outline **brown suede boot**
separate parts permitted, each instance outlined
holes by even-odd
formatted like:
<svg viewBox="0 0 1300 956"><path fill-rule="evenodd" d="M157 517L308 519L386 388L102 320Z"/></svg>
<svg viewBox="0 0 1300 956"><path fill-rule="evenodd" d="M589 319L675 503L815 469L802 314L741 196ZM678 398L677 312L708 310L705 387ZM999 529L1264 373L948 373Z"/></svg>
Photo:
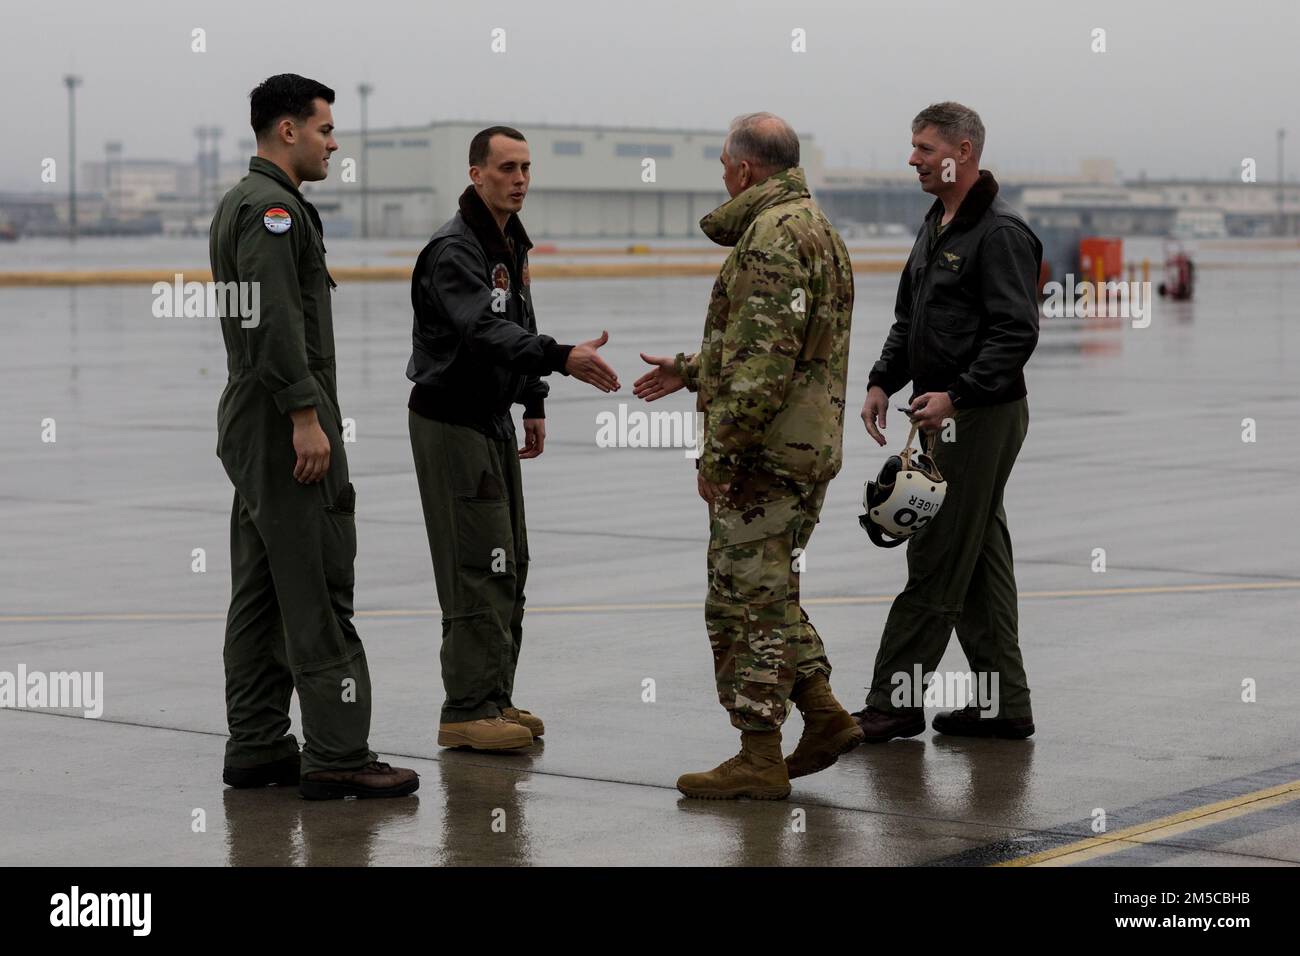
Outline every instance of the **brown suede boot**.
<svg viewBox="0 0 1300 956"><path fill-rule="evenodd" d="M468 748L478 751L498 751L522 749L533 745L533 736L523 724L497 717L440 724L437 740L438 746L452 748Z"/></svg>
<svg viewBox="0 0 1300 956"><path fill-rule="evenodd" d="M781 752L781 735L779 730L764 732L742 731L741 752L709 772L685 774L678 779L677 788L687 797L706 799L734 799L740 797L771 800L785 799L791 791L789 779Z"/></svg>
<svg viewBox="0 0 1300 956"><path fill-rule="evenodd" d="M543 736L545 732L544 722L538 717L528 711L512 707L502 709L501 716L504 720L522 725L529 730L530 734L535 738Z"/></svg>
<svg viewBox="0 0 1300 956"><path fill-rule="evenodd" d="M864 733L852 716L837 701L824 674L820 672L797 681L790 698L795 703L804 719L804 730L795 751L785 760L790 779L818 772L833 765L840 756L864 741Z"/></svg>

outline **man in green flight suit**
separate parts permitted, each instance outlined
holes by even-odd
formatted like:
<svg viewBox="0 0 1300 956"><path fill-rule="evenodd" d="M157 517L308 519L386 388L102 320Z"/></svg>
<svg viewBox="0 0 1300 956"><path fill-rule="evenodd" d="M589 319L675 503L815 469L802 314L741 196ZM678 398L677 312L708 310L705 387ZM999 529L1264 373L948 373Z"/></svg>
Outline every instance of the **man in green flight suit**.
<svg viewBox="0 0 1300 956"><path fill-rule="evenodd" d="M799 161L799 139L786 122L768 113L755 113L734 120L721 154L726 188L732 198L700 221L707 236L732 249L714 286L700 351L690 356L642 357L656 367L634 383L635 395L651 402L684 386L696 392L704 422L697 485L710 510L709 588L705 612L719 699L742 736L742 751L710 772L683 774L677 787L686 797L782 799L790 794L790 779L826 769L864 736L829 689L830 665L820 637L799 604L799 579L805 548L818 519L829 481L840 469L849 341L854 289L851 263L844 244L809 193ZM799 707L805 730L794 752L783 761L780 732L790 701Z"/></svg>
<svg viewBox="0 0 1300 956"><path fill-rule="evenodd" d="M248 174L221 199L210 229L210 258L214 282L239 284L241 302L255 302L254 315L222 318L229 377L219 404L217 453L235 489L231 526L232 591L224 648L228 736L223 780L235 788L298 784L301 796L311 799L402 796L418 789L418 774L380 762L370 749L371 687L364 649L352 623L356 543L354 486L349 482L336 384L331 288L319 215L299 191L300 182L324 180L334 142L331 89L293 73L269 77L250 93L252 126L259 145ZM296 688L301 709L304 743L301 754L290 728L289 703Z"/></svg>

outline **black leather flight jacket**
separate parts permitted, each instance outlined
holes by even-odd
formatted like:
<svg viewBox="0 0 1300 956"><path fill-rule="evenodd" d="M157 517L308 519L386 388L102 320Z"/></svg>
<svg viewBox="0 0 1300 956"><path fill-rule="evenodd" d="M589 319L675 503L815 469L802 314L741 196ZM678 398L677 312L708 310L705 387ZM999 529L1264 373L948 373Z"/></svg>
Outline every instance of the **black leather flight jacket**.
<svg viewBox="0 0 1300 956"><path fill-rule="evenodd" d="M909 381L913 382L912 399L925 392L947 391L957 409L1015 401L1027 395L1023 369L1038 342L1039 301L1038 282L1043 247L1028 225L998 195L998 186L992 174L983 169L948 226L936 238L935 229L944 212L938 199L926 216L899 282L894 319L879 359L870 372L868 386L878 385L890 396Z"/></svg>
<svg viewBox="0 0 1300 956"><path fill-rule="evenodd" d="M498 439L514 432L509 410L514 403L524 404L523 418L545 418L544 400L550 389L540 376L563 370L572 346L558 344L552 337L538 333L529 284L527 254L532 245L517 216L510 216L504 236L472 185L460 198L460 211L434 234L417 259L412 278L411 298L414 312L413 349L406 376L415 383L407 407L430 419L472 426Z"/></svg>

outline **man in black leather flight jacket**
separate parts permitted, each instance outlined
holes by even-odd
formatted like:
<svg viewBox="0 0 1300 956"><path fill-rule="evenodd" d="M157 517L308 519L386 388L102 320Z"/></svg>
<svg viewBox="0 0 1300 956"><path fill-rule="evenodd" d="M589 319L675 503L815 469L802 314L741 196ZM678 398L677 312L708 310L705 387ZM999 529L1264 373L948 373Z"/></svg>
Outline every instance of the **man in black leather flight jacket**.
<svg viewBox="0 0 1300 956"><path fill-rule="evenodd" d="M1018 640L1017 597L1010 536L1003 504L1003 491L1028 429L1028 410L1024 367L1038 342L1038 281L1043 247L1028 225L998 195L998 184L990 172L977 168L985 131L977 114L958 103L940 103L927 108L914 119L912 164L924 191L936 196L901 276L892 325L879 358L871 371L862 415L869 434L881 445L890 395L912 382L911 417L929 441L935 463L947 483L947 494L936 516L907 540L908 583L890 607L865 708L856 715L869 743L917 735L925 729L923 704L926 679L938 667L954 628L975 678L976 699L971 705L936 716L932 727L943 734L1021 739L1034 733L1029 691Z"/></svg>
<svg viewBox="0 0 1300 956"><path fill-rule="evenodd" d="M529 562L520 461L542 455L546 437L544 400L549 390L542 377L558 371L608 392L618 390L617 376L597 353L608 335L572 347L537 332L527 259L531 243L518 216L528 189L531 161L524 135L508 127L491 127L474 136L469 152L471 184L460 197L458 213L435 233L418 258L412 277L413 349L406 374L414 383L408 404L409 429L442 618L441 668L445 692L438 735L439 746L506 751L528 746L545 732L543 720L513 703L515 673L521 648L525 585ZM523 404L524 446L519 448L510 409L513 404Z"/></svg>

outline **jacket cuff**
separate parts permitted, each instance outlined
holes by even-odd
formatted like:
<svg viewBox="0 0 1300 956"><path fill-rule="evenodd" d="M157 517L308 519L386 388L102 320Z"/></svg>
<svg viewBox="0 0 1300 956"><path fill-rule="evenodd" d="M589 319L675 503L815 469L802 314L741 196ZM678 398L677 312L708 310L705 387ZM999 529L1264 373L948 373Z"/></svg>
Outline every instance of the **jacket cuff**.
<svg viewBox="0 0 1300 956"><path fill-rule="evenodd" d="M564 369L574 345L563 345L552 341L544 346L544 351L548 372L559 372L565 375L570 374Z"/></svg>
<svg viewBox="0 0 1300 956"><path fill-rule="evenodd" d="M540 397L533 397L524 403L523 416L524 419L541 419L545 418L544 399Z"/></svg>
<svg viewBox="0 0 1300 956"><path fill-rule="evenodd" d="M679 352L674 358L674 370L683 380L688 391L694 392L698 390L698 365L693 362L694 355L690 356Z"/></svg>
<svg viewBox="0 0 1300 956"><path fill-rule="evenodd" d="M315 378L310 375L272 394L278 410L283 414L296 410L315 406L319 404L319 397Z"/></svg>
<svg viewBox="0 0 1300 956"><path fill-rule="evenodd" d="M889 395L898 389L890 389L883 376L877 373L871 373L868 378L867 389L874 387L879 387Z"/></svg>

